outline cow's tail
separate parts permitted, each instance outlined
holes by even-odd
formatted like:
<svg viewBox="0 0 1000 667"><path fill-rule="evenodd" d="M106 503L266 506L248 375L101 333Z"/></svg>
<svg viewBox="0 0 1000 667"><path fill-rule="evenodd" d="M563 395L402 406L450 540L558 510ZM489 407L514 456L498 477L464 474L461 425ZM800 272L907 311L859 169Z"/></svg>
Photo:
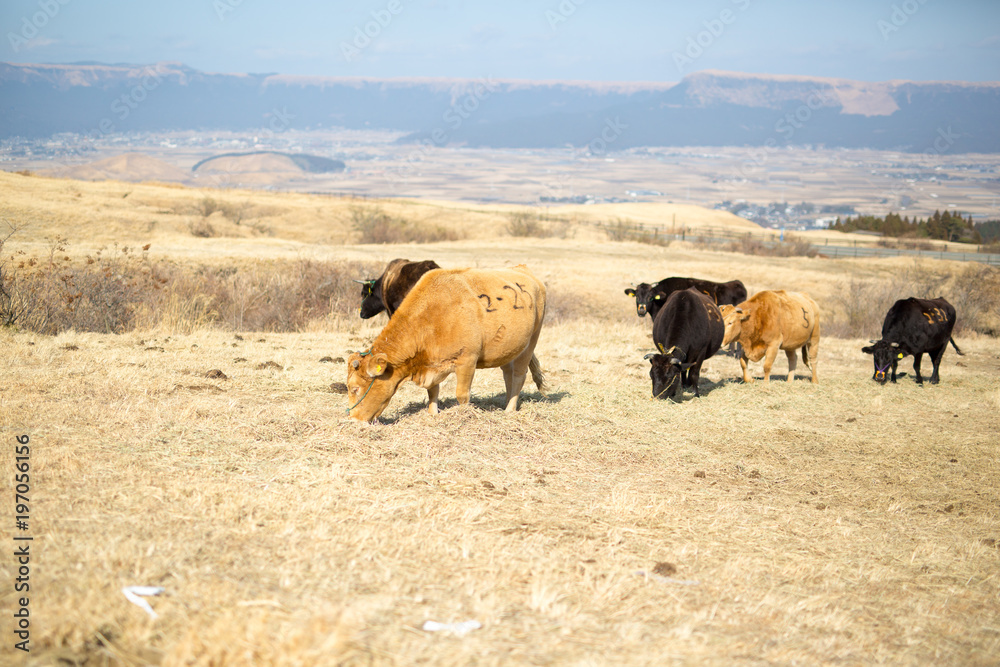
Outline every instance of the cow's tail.
<svg viewBox="0 0 1000 667"><path fill-rule="evenodd" d="M548 388L545 383L545 379L541 367L536 355L533 355L529 363L529 370L533 381L540 392L545 393Z"/></svg>
<svg viewBox="0 0 1000 667"><path fill-rule="evenodd" d="M956 351L960 356L964 356L964 353L960 350L955 342L952 337L949 337L949 341Z"/></svg>

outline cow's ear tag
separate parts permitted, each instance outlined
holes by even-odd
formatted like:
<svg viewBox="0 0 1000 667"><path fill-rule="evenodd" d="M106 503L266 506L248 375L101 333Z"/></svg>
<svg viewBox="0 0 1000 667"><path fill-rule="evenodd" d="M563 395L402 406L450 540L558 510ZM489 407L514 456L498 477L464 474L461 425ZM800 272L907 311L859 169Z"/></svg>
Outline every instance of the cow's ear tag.
<svg viewBox="0 0 1000 667"><path fill-rule="evenodd" d="M375 369L376 373L377 373L381 374L382 370L382 366L380 365L376 365Z"/></svg>
<svg viewBox="0 0 1000 667"><path fill-rule="evenodd" d="M654 300L662 300L663 296L659 294L658 294L654 296Z"/></svg>
<svg viewBox="0 0 1000 667"><path fill-rule="evenodd" d="M665 353L664 347L662 343L658 343L657 346L661 353Z"/></svg>
<svg viewBox="0 0 1000 667"><path fill-rule="evenodd" d="M898 352L897 358L900 359L904 358L904 354L900 352L899 354Z"/></svg>

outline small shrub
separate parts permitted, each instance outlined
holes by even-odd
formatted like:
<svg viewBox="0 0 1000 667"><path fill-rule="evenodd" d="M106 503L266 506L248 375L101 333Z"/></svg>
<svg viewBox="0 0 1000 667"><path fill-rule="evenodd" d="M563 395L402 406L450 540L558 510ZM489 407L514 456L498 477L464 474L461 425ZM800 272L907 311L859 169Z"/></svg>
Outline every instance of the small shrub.
<svg viewBox="0 0 1000 667"><path fill-rule="evenodd" d="M201 219L196 219L189 222L188 227L189 231L193 236L201 238L211 238L217 235L215 228L209 220L203 218Z"/></svg>
<svg viewBox="0 0 1000 667"><path fill-rule="evenodd" d="M542 225L537 214L525 211L517 211L507 214L508 221L506 225L506 231L510 236L521 237L544 237L548 235L545 229Z"/></svg>
<svg viewBox="0 0 1000 667"><path fill-rule="evenodd" d="M789 235L786 241L780 242L765 242L753 238L748 235L728 245L730 251L742 253L747 255L781 257L793 257L797 256L810 257L817 257L819 252L805 239Z"/></svg>
<svg viewBox="0 0 1000 667"><path fill-rule="evenodd" d="M507 234L514 237L555 238L567 238L570 230L570 222L564 219L544 220L537 212L529 211L516 211L508 214L508 221L505 227Z"/></svg>
<svg viewBox="0 0 1000 667"><path fill-rule="evenodd" d="M379 207L352 207L350 214L353 228L360 236L359 242L375 244L416 243L428 243L457 240L461 236L456 232L440 227L435 227L414 224L408 221L390 216Z"/></svg>
<svg viewBox="0 0 1000 667"><path fill-rule="evenodd" d="M612 241L628 241L660 246L668 246L673 239L673 235L661 232L658 228L647 229L634 223L620 219L616 219L603 226L608 239Z"/></svg>
<svg viewBox="0 0 1000 667"><path fill-rule="evenodd" d="M883 320L890 307L906 289L903 285L896 281L874 280L862 280L852 277L845 289L838 291L834 299L842 315L838 317L829 312L826 319L821 319L821 325L824 334L845 338L863 338L876 339L880 337Z"/></svg>
<svg viewBox="0 0 1000 667"><path fill-rule="evenodd" d="M616 219L604 225L604 230L607 236L610 241L621 242L631 240L635 232L635 225L627 222L621 219Z"/></svg>
<svg viewBox="0 0 1000 667"><path fill-rule="evenodd" d="M955 276L950 285L943 290L943 294L956 309L957 317L955 329L956 334L966 331L973 331L993 336L1000 334L1000 269L976 263L969 263L968 267L961 273Z"/></svg>
<svg viewBox="0 0 1000 667"><path fill-rule="evenodd" d="M210 216L214 213L221 210L220 203L212 197L203 197L195 206L196 212L206 218Z"/></svg>

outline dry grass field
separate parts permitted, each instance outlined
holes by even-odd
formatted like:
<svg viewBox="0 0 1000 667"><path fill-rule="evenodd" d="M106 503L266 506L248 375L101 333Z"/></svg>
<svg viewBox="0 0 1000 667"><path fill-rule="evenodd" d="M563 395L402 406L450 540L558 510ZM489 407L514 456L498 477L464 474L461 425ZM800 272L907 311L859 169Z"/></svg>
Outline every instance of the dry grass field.
<svg viewBox="0 0 1000 667"><path fill-rule="evenodd" d="M526 390L518 413L504 413L501 372L478 371L470 406L455 405L453 378L442 387L442 414L425 413L426 391L406 384L376 425L345 420L345 356L368 345L384 323L335 312L288 333L183 327L169 317L119 335L67 331L51 337L12 328L0 331L0 435L11 453L16 435L31 436L30 529L14 530L14 454L0 478L3 544L11 552L15 534L31 536L31 654L13 649L14 561L0 559L3 617L0 663L42 665L329 665L996 664L1000 651L1000 381L1000 344L972 331L955 336L966 356L945 353L939 386L916 386L909 372L894 386L876 386L862 337L821 339L818 386L809 384L805 369L788 385L780 359L772 383L741 384L737 360L720 354L705 363L699 400L689 390L679 403L651 400L647 361L651 328L621 291L631 283L674 275L744 280L750 290L786 288L810 291L831 323L848 317L852 284L900 286L900 276L927 277L949 297L969 267L957 263L752 257L676 243L665 248L592 237L512 238L496 231L506 218L467 212L480 231L460 240L426 244L357 245L344 217L324 239L321 225L297 230L271 219L271 233L199 237L154 211L196 207L204 192L148 185L127 186L152 212L111 208L113 185L29 178L32 184L0 198L5 217L35 223L11 238L3 251L45 248L45 236L63 235L80 256L114 240L142 244L181 267L303 256L378 266L394 257L433 258L444 266L503 266L524 261L549 287L549 315L536 351L552 387L546 395ZM218 196L297 211L313 206L306 196L230 192ZM162 586L163 595L148 598L156 620L123 596L123 586ZM482 624L467 634L423 630L424 621L467 622ZM385 203L410 219L444 204ZM92 203L73 213L58 200L75 191Z"/></svg>

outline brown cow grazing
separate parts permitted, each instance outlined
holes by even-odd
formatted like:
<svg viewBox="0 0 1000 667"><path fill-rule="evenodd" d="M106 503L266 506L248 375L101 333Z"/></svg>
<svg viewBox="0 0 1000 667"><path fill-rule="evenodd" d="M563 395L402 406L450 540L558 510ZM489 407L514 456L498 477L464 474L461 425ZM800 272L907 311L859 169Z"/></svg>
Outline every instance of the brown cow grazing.
<svg viewBox="0 0 1000 667"><path fill-rule="evenodd" d="M812 370L812 382L817 383L817 357L820 334L819 311L818 306L807 294L779 290L759 292L737 306L726 305L719 307L725 324L724 346L738 339L742 347L740 359L744 383L754 381L747 369L747 362L763 359L764 381L768 381L771 368L779 350L784 350L788 359L789 369L787 380L792 382L796 365L795 350L801 348L803 362Z"/></svg>
<svg viewBox="0 0 1000 667"><path fill-rule="evenodd" d="M514 411L528 371L539 390L544 390L544 379L534 353L544 316L546 293L544 286L523 264L512 268L493 270L467 269L438 269L428 272L414 287L367 351L349 355L347 384L350 418L372 422L384 411L400 384L408 379L428 390L428 409L433 414L438 412L437 401L440 383L452 373L456 374L458 404L468 403L473 376L477 368L502 368L506 388L506 411Z"/></svg>

